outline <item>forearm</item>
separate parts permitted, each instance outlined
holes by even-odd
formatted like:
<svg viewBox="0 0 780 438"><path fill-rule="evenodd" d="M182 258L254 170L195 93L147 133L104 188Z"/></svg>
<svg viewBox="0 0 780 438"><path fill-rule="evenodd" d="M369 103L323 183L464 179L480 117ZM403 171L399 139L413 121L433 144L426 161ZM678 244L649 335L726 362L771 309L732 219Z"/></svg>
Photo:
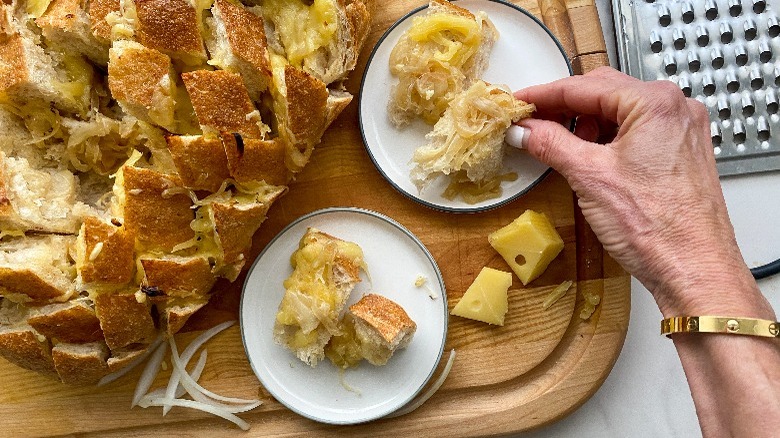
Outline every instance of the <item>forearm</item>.
<svg viewBox="0 0 780 438"><path fill-rule="evenodd" d="M780 403L780 339L720 334L690 334L680 333L672 336L687 378L704 436L771 436L780 430L780 417L776 410ZM744 267L739 271L723 272L713 275L709 281L690 285L688 291L667 291L661 296L676 296L675 303L660 306L665 317L710 315L744 317L776 320L776 315L749 275L748 268Z"/></svg>

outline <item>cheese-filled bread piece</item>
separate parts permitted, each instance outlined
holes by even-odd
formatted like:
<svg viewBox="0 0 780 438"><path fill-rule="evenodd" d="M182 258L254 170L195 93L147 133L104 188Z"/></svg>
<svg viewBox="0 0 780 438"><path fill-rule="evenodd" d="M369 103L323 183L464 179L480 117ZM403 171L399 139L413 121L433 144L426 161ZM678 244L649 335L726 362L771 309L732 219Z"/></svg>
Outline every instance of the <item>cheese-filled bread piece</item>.
<svg viewBox="0 0 780 438"><path fill-rule="evenodd" d="M27 369L52 377L57 377L51 353L51 345L48 339L38 333L28 326L12 327L4 327L0 326L0 355L10 362Z"/></svg>
<svg viewBox="0 0 780 438"><path fill-rule="evenodd" d="M107 361L109 357L109 350L104 342L94 342L85 344L79 344L59 343L52 348L52 357L57 374L64 383L76 385L88 385L95 384L103 377L109 373Z"/></svg>
<svg viewBox="0 0 780 438"><path fill-rule="evenodd" d="M171 135L166 137L166 141L177 172L185 187L195 190L203 190L211 192L217 192L225 180L232 176L228 166L228 161L222 139L218 137L208 137L200 135L186 136L175 136Z"/></svg>
<svg viewBox="0 0 780 438"><path fill-rule="evenodd" d="M48 338L55 338L62 342L75 343L85 343L102 341L103 335L99 321L90 302L85 299L79 299L61 303L52 304L31 310L30 315L27 319L27 323L37 331Z"/></svg>
<svg viewBox="0 0 780 438"><path fill-rule="evenodd" d="M200 65L206 62L207 56L201 32L202 24L200 14L188 0L132 0L135 7L135 37L138 42L149 48L157 50L187 65Z"/></svg>
<svg viewBox="0 0 780 438"><path fill-rule="evenodd" d="M162 127L173 132L177 131L175 116L176 75L169 56L157 50L146 47L134 41L115 41L109 52L110 60L108 64L108 84L113 98L117 100L124 112L139 119Z"/></svg>
<svg viewBox="0 0 780 438"><path fill-rule="evenodd" d="M133 252L135 243L134 235L118 223L109 223L95 217L90 216L85 218L79 233L76 245L76 263L79 276L79 282L83 285L91 285L96 288L105 285L120 285L128 283L132 278L134 266Z"/></svg>
<svg viewBox="0 0 780 438"><path fill-rule="evenodd" d="M302 361L313 367L325 357L325 346L333 335L341 333L338 325L340 314L352 290L361 280L359 274L361 269L365 267L362 250L357 244L339 239L310 227L300 240L299 247L291 256L292 273L284 282L285 291L277 313L274 328L274 341L290 350Z"/></svg>
<svg viewBox="0 0 780 438"><path fill-rule="evenodd" d="M285 143L279 138L270 140L244 139L239 135L224 134L221 139L227 159L227 165L231 177L240 183L257 182L261 181L274 186L282 186L289 182L291 175L285 163L287 149Z"/></svg>
<svg viewBox="0 0 780 438"><path fill-rule="evenodd" d="M66 301L75 294L75 267L69 255L75 242L76 236L44 235L16 238L0 243L0 296L17 303L43 304Z"/></svg>
<svg viewBox="0 0 780 438"><path fill-rule="evenodd" d="M467 10L445 0L431 0L425 15L415 17L410 28L402 35L391 53L389 61L391 73L398 78L398 83L393 86L388 107L390 120L398 127L406 125L415 117L420 117L427 123L432 125L438 121L454 96L469 86L473 80L477 79L485 68L494 42L499 37L496 29L484 13L476 15Z"/></svg>
<svg viewBox="0 0 780 438"><path fill-rule="evenodd" d="M332 338L326 349L326 355L337 367L344 368L355 366L363 359L377 366L385 365L396 351L407 347L412 340L417 327L415 323L400 305L386 297L376 294L367 294L350 307L340 325L342 333Z"/></svg>
<svg viewBox="0 0 780 438"><path fill-rule="evenodd" d="M253 100L258 101L262 94L267 88L271 80L271 66L264 25L262 17L249 10L237 1L229 0L215 0L211 10L213 17L205 19L209 26L210 35L206 42L210 53L209 64L241 75Z"/></svg>
<svg viewBox="0 0 780 438"><path fill-rule="evenodd" d="M278 53L283 54L294 67L300 68L327 84L343 79L348 71L354 68L361 49L367 35L370 24L370 16L364 2L360 0L316 0L312 1L296 0L263 0L260 7L273 32L268 36L271 47L275 47Z"/></svg>
<svg viewBox="0 0 780 438"><path fill-rule="evenodd" d="M96 64L105 66L108 61L108 50L110 45L108 39L97 38L93 33L92 17L89 12L86 0L52 0L44 14L35 19L35 23L41 30L44 38L48 44L57 45L70 51L83 54ZM99 21L97 27L103 26Z"/></svg>
<svg viewBox="0 0 780 438"><path fill-rule="evenodd" d="M157 332L151 313L151 301L141 299L137 289L128 289L122 291L98 294L94 300L96 313L108 347L112 350L129 346L135 344L148 344L152 342Z"/></svg>
<svg viewBox="0 0 780 438"><path fill-rule="evenodd" d="M212 267L207 257L201 256L175 256L169 255L163 257L143 256L139 257L139 262L143 270L143 278L141 282L142 289L152 298L156 297L169 298L187 298L192 297L201 298L207 296L217 278L212 272Z"/></svg>

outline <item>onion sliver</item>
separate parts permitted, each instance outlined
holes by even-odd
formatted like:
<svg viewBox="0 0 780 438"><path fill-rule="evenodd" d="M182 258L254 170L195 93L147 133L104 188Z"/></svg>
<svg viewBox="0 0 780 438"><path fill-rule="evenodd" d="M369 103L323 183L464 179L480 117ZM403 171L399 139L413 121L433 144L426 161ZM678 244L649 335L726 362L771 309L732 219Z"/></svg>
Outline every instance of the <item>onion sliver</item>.
<svg viewBox="0 0 780 438"><path fill-rule="evenodd" d="M159 406L178 406L203 411L218 416L235 424L243 430L249 430L249 424L237 416L223 409L213 405L196 401L181 399L151 399L142 407Z"/></svg>
<svg viewBox="0 0 780 438"><path fill-rule="evenodd" d="M193 397L197 397L194 393L200 393L212 399L229 403L248 405L257 403L259 400L249 400L236 398L226 397L216 394L204 388L190 377L190 376L186 371L179 356L175 341L172 336L169 340L171 348L171 355L175 370L178 372L182 384Z"/></svg>
<svg viewBox="0 0 780 438"><path fill-rule="evenodd" d="M198 348L217 334L230 327L236 322L234 321L228 321L217 325L204 332L192 341L183 352L181 359L185 368L189 363L189 362ZM179 385L180 377L177 367L176 369L175 367L171 375L165 395L166 398L173 399ZM170 407L163 407L163 415L166 415L170 411Z"/></svg>
<svg viewBox="0 0 780 438"><path fill-rule="evenodd" d="M120 378L129 372L141 363L162 343L163 339L161 334L149 347L147 350L125 367L113 373L106 375L98 382L97 386L102 386L112 382Z"/></svg>
<svg viewBox="0 0 780 438"><path fill-rule="evenodd" d="M196 365L190 373L190 376L196 381L198 381L205 367L207 356L207 349L203 349ZM139 403L140 405L144 404L144 400L148 402L149 400L161 398L166 398L166 389L160 388L146 394ZM183 386L179 384L177 387L175 394L175 398L180 398L187 393Z"/></svg>
<svg viewBox="0 0 780 438"><path fill-rule="evenodd" d="M448 375L452 367L456 354L454 348L450 353L448 360L440 376L428 390L416 400L406 406L384 418L393 418L405 415L410 413L418 408L428 400L442 386Z"/></svg>
<svg viewBox="0 0 780 438"><path fill-rule="evenodd" d="M160 366L167 350L167 344L161 343L154 352L150 358L136 386L134 396L132 401L131 408L137 405L139 401L148 391L160 370Z"/></svg>

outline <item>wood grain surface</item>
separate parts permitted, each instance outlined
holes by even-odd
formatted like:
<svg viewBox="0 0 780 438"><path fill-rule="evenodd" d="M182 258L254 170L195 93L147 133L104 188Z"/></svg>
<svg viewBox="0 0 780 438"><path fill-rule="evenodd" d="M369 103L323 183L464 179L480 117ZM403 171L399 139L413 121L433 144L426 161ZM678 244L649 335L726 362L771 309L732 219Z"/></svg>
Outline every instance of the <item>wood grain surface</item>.
<svg viewBox="0 0 780 438"><path fill-rule="evenodd" d="M203 413L175 408L164 418L160 408L128 408L140 369L103 388L70 387L0 361L0 436L25 437L68 435L105 437L220 436L431 436L465 437L501 435L531 429L562 418L586 401L607 377L622 347L628 324L630 300L630 278L605 253L576 208L576 199L564 179L554 172L524 197L497 210L473 215L459 215L436 212L408 200L389 185L372 165L363 145L357 123L357 105L354 101L326 134L311 161L286 194L269 212L269 218L254 239L253 251L255 255L287 224L310 211L333 206L355 206L374 210L394 218L418 236L429 249L443 272L451 310L484 265L509 271L507 264L487 243L487 234L511 221L528 208L543 212L551 218L565 242L565 249L542 276L524 288L515 277L505 326L498 327L450 316L446 349L458 351L451 374L440 391L418 410L406 416L346 427L318 424L286 410L262 388L246 360L237 325L207 343L209 359L201 380L205 387L222 394L245 398L260 397L264 403L257 410L239 416L251 422L252 430L246 434L225 421ZM606 62L598 42L603 40L592 0L572 0L566 4L576 43L576 54L587 62L576 61L584 72ZM204 310L192 318L177 340L183 346L197 335L196 331L223 320L236 319L243 275L236 283L219 282L218 293ZM400 16L425 2L417 0L398 0L391 2L375 2L373 27L356 70L346 85L357 96L362 71L370 51L383 32ZM577 280L574 288L548 311L542 310L541 302L554 286L567 279ZM603 296L600 307L588 321L579 320L583 289ZM538 15L541 11L535 0L514 2ZM159 375L153 388L162 386L169 377L170 366Z"/></svg>

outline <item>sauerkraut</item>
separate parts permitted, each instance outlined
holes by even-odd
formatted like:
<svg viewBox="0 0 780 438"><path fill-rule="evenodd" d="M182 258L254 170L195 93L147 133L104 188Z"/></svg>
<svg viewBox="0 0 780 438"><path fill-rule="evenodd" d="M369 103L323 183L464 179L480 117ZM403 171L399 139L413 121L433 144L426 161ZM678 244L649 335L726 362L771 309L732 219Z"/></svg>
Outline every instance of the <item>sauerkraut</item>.
<svg viewBox="0 0 780 438"><path fill-rule="evenodd" d="M462 171L469 181L483 184L499 175L502 171L504 151L504 138L506 131L512 123L530 116L535 109L534 105L515 99L509 91L504 88L478 80L465 91L456 96L450 103L442 118L435 125L433 131L426 135L429 143L417 149L413 156L414 167L411 172L412 181L421 189L438 175L448 175Z"/></svg>
<svg viewBox="0 0 780 438"><path fill-rule="evenodd" d="M484 12L471 17L444 12L436 10L424 16L414 18L411 26L392 50L389 61L391 73L400 81L392 89L389 110L391 121L399 127L408 123L413 117L418 116L431 125L437 122L445 111L450 100L465 88L480 72L482 66L479 60L481 51L489 51L493 40L498 35Z"/></svg>

